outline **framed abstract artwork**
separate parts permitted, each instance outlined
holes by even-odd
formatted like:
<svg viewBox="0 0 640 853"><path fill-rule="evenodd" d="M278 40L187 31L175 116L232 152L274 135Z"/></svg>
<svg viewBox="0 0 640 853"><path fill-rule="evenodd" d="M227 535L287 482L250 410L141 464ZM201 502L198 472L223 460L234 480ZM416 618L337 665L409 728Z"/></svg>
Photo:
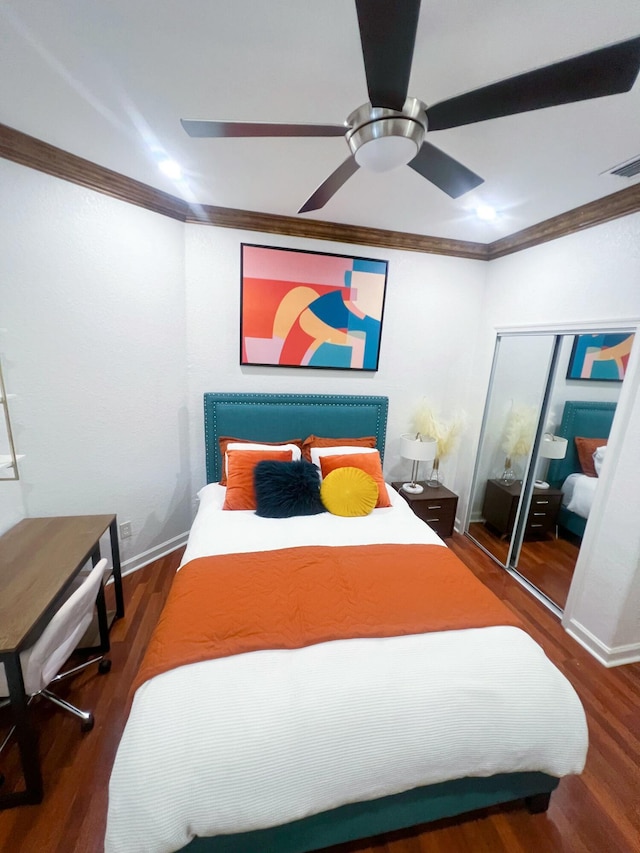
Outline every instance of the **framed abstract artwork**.
<svg viewBox="0 0 640 853"><path fill-rule="evenodd" d="M604 333L575 335L574 339L567 372L567 379L576 380L617 381L621 382L624 378L635 334L624 332L622 333Z"/></svg>
<svg viewBox="0 0 640 853"><path fill-rule="evenodd" d="M386 261L349 256L279 248L241 243L241 297L240 364L374 371L378 368L388 266Z"/></svg>

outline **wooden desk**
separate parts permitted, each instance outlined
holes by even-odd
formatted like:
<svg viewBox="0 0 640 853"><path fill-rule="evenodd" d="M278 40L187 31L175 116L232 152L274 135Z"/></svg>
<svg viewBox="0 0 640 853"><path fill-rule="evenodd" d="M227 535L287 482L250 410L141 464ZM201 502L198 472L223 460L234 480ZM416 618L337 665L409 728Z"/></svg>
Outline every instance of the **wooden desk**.
<svg viewBox="0 0 640 853"><path fill-rule="evenodd" d="M120 560L115 514L24 519L0 538L0 660L5 668L26 790L0 795L0 808L27 803L36 803L42 801L43 789L36 732L30 719L19 657L21 651L31 646L42 632L59 606L74 579L90 558L94 566L100 559L100 538L109 528L112 548L114 589L116 602L115 619L124 615ZM100 638L100 648L106 651L109 647L108 627L103 591L98 605Z"/></svg>

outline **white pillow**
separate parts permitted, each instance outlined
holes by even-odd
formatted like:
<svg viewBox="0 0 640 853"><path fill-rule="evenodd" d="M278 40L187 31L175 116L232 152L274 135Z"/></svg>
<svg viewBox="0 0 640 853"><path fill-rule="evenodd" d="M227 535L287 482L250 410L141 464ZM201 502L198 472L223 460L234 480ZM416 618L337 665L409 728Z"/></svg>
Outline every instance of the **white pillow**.
<svg viewBox="0 0 640 853"><path fill-rule="evenodd" d="M378 453L377 448L370 448L355 446L336 446L324 448L311 448L310 453L312 462L321 470L320 459L322 457L340 455L348 455L362 453Z"/></svg>
<svg viewBox="0 0 640 853"><path fill-rule="evenodd" d="M284 450L292 452L292 461L298 461L301 457L301 451L299 446L293 444L271 445L255 443L237 442L228 442L226 450L229 451L233 450L264 451L271 451L275 452ZM228 460L227 453L225 453L225 471L228 477Z"/></svg>
<svg viewBox="0 0 640 853"><path fill-rule="evenodd" d="M601 469L604 459L607 447L606 445L597 448L593 454L593 458L595 470L598 477L600 476Z"/></svg>

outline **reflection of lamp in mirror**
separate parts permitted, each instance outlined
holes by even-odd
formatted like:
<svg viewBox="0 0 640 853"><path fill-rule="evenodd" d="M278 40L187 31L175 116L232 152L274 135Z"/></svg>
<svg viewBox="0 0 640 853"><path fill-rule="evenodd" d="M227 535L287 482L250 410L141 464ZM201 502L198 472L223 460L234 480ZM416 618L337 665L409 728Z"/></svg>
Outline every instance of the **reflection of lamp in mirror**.
<svg viewBox="0 0 640 853"><path fill-rule="evenodd" d="M547 432L543 437L540 447L540 458L549 460L556 459L563 459L566 455L568 443L567 438L558 437ZM534 484L537 489L545 489L549 488L549 483L543 480L536 479Z"/></svg>
<svg viewBox="0 0 640 853"><path fill-rule="evenodd" d="M422 438L420 434L416 435L405 434L401 436L401 446L400 453L403 458L412 460L412 464L411 482L403 483L402 490L410 494L418 494L423 492L423 486L417 483L419 462L431 461L435 459L437 450L437 443L434 439L428 438Z"/></svg>

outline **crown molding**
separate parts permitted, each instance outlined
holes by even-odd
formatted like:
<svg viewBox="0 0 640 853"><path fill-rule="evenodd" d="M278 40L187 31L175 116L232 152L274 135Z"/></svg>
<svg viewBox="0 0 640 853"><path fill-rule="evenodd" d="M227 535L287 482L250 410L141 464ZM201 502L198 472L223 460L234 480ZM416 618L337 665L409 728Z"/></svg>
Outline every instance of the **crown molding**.
<svg viewBox="0 0 640 853"><path fill-rule="evenodd" d="M487 244L487 260L491 260L574 233L608 222L640 211L640 183L632 186L551 218L491 243Z"/></svg>
<svg viewBox="0 0 640 853"><path fill-rule="evenodd" d="M336 242L443 255L487 261L487 244L433 237L416 234L342 224L317 220L205 205L199 208L198 215L189 215L186 221L238 229L294 236L309 239L330 240Z"/></svg>
<svg viewBox="0 0 640 853"><path fill-rule="evenodd" d="M185 221L189 210L188 204L178 198L68 152L16 130L0 124L0 157L90 189L178 220Z"/></svg>
<svg viewBox="0 0 640 853"><path fill-rule="evenodd" d="M149 210L184 222L345 243L489 261L640 211L640 183L549 219L488 244L335 223L298 217L278 215L209 205L193 206L183 200L4 125L0 124L0 157Z"/></svg>

